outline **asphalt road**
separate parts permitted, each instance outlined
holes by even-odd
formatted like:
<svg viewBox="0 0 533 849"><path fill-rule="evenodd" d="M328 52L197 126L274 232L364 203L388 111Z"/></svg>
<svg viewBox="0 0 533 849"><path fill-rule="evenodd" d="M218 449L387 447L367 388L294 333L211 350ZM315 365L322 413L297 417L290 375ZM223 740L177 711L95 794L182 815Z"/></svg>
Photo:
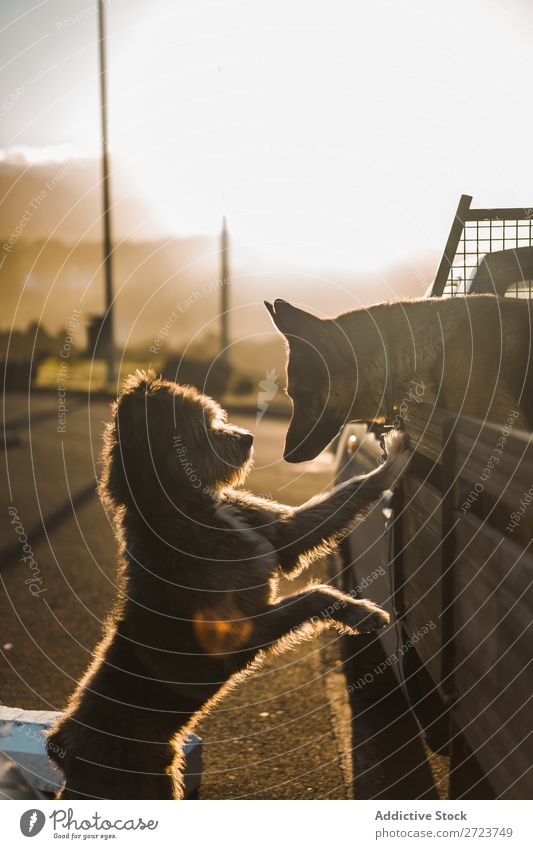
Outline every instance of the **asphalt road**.
<svg viewBox="0 0 533 849"><path fill-rule="evenodd" d="M29 406L27 396L13 394L6 398L5 414L7 451L1 492L2 508L0 547L2 590L0 600L0 690L2 703L32 709L61 709L88 662L114 595L115 543L110 523L95 494L99 442L108 407L103 401L67 399L68 413L60 420L55 395L34 395ZM204 741L204 775L201 793L203 798L264 798L293 799L350 798L350 718L340 664L340 647L335 632L329 632L316 641L303 644L297 650L272 660L263 670L224 699L198 730ZM248 481L251 489L289 503L299 503L324 488L331 476L331 466L324 459L294 467L281 460L285 423L267 416L258 424L249 417L237 416L234 421L255 431L256 466ZM23 551L12 523L16 518L27 536L29 549ZM322 573L332 566L321 563L318 568ZM295 584L287 584L287 593L295 590Z"/></svg>

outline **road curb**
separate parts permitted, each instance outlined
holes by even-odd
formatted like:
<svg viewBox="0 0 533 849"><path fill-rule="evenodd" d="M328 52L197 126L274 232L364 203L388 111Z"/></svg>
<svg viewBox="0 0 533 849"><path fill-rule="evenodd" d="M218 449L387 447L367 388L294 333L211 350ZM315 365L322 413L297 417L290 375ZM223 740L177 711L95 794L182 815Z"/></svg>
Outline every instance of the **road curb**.
<svg viewBox="0 0 533 849"><path fill-rule="evenodd" d="M62 774L49 759L45 750L45 734L61 716L61 712L51 711L25 710L20 708L1 706L0 711L0 749L16 764L31 787L41 793L52 795L61 787L63 780ZM202 740L194 734L190 734L185 740L185 798L192 798L197 794L202 776Z"/></svg>

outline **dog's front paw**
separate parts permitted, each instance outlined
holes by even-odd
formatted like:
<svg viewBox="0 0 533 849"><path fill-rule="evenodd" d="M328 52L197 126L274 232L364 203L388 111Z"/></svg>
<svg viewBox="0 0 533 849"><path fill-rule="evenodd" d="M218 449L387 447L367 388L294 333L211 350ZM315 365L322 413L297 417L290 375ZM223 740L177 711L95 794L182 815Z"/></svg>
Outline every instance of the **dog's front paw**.
<svg viewBox="0 0 533 849"><path fill-rule="evenodd" d="M347 631L352 634L369 632L381 629L389 623L390 617L387 612L371 601L367 600L355 600L350 603L344 613L342 619L342 623Z"/></svg>

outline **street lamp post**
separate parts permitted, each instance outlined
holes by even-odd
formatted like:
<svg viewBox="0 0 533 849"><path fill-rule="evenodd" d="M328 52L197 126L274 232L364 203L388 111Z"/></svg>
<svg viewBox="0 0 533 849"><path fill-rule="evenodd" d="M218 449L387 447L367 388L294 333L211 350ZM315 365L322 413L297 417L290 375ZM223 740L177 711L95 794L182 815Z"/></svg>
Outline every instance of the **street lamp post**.
<svg viewBox="0 0 533 849"><path fill-rule="evenodd" d="M104 0L98 0L99 59L101 134L102 181L103 227L103 257L105 292L105 315L101 331L104 335L104 343L107 366L107 378L109 383L115 383L115 355L113 313L112 247L111 227L109 162L108 147L107 94L104 9Z"/></svg>
<svg viewBox="0 0 533 849"><path fill-rule="evenodd" d="M220 301L220 359L223 364L227 366L229 357L229 311L229 240L226 219L224 215L222 224L221 241L221 278Z"/></svg>

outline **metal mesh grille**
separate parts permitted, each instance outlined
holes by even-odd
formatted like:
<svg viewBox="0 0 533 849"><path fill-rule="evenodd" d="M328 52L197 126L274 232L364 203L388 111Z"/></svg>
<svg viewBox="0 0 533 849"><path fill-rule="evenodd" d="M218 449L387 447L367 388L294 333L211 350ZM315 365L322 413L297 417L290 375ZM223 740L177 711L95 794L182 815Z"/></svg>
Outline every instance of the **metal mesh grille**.
<svg viewBox="0 0 533 849"><path fill-rule="evenodd" d="M447 296L466 294L473 275L485 255L497 251L507 250L515 248L533 246L533 218L507 220L482 220L466 221L446 283L443 294ZM533 293L533 279L515 281L508 290L505 296L531 298Z"/></svg>

